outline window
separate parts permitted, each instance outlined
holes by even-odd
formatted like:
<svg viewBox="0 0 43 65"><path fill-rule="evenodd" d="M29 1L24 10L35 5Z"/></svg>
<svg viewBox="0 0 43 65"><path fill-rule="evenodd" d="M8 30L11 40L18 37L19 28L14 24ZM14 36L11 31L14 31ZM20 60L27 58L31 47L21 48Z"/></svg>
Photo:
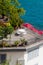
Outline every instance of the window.
<svg viewBox="0 0 43 65"><path fill-rule="evenodd" d="M4 62L6 59L6 54L0 54L0 64Z"/></svg>

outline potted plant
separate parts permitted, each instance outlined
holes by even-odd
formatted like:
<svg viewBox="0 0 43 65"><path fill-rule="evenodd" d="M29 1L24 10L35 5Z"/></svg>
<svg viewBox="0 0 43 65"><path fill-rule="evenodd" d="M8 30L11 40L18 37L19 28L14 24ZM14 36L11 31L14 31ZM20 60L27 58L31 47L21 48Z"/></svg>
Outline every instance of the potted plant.
<svg viewBox="0 0 43 65"><path fill-rule="evenodd" d="M10 45L5 41L4 40L1 44L2 47L10 47Z"/></svg>
<svg viewBox="0 0 43 65"><path fill-rule="evenodd" d="M20 41L18 40L14 42L14 46L19 46Z"/></svg>
<svg viewBox="0 0 43 65"><path fill-rule="evenodd" d="M27 40L23 39L21 39L21 45L23 46L27 45Z"/></svg>

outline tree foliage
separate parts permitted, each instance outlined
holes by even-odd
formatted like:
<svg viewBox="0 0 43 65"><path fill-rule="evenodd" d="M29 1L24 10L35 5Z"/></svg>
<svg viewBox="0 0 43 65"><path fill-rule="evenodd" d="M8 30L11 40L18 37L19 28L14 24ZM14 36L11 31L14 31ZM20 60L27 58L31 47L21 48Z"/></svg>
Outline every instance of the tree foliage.
<svg viewBox="0 0 43 65"><path fill-rule="evenodd" d="M20 2L19 4L18 0L0 0L0 15L5 16L6 16L10 19L10 23L14 26L18 26L17 25L19 26L21 24L22 20L20 17L25 13L25 10L24 9L19 7L20 6Z"/></svg>
<svg viewBox="0 0 43 65"><path fill-rule="evenodd" d="M7 35L12 33L14 29L13 28L11 25L9 26L3 26L5 27L0 26L0 36L4 37L2 38L7 38Z"/></svg>

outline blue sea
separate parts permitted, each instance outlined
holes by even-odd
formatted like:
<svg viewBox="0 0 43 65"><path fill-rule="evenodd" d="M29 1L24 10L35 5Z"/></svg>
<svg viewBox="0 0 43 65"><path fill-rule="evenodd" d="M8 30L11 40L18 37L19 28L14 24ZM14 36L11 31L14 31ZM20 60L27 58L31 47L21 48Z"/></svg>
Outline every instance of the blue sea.
<svg viewBox="0 0 43 65"><path fill-rule="evenodd" d="M26 23L27 23L27 22L31 24L36 28L40 30L43 30L43 0L19 0L20 4L21 2L21 7L23 7L26 11L25 15L23 16L22 17Z"/></svg>

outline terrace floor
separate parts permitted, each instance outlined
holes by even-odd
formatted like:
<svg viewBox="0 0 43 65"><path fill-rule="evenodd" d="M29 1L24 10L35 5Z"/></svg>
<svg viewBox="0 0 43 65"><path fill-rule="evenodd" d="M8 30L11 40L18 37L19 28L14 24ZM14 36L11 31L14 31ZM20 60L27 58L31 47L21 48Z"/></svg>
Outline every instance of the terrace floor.
<svg viewBox="0 0 43 65"><path fill-rule="evenodd" d="M40 40L43 40L43 34L42 36L36 33L35 33L32 31L28 29L27 31L26 29L27 33L28 34L16 36L14 31L11 36L10 43L12 43L14 41L22 39L25 39L29 42L33 42L31 41L36 42ZM8 39L6 40L9 40L9 36Z"/></svg>
<svg viewBox="0 0 43 65"><path fill-rule="evenodd" d="M10 40L10 35L8 35L8 39L2 39L4 40L10 44L12 44L16 41L22 39L26 39L28 41L28 45L26 46L31 45L32 45L32 44L40 41L43 40L43 34L42 36L37 34L38 33L35 33L32 31L28 29L27 31L26 29L27 33L26 35L21 35L17 36L15 35L15 31L11 34L11 38ZM0 42L1 44L1 39Z"/></svg>

